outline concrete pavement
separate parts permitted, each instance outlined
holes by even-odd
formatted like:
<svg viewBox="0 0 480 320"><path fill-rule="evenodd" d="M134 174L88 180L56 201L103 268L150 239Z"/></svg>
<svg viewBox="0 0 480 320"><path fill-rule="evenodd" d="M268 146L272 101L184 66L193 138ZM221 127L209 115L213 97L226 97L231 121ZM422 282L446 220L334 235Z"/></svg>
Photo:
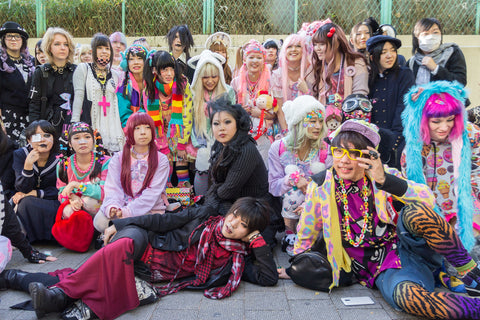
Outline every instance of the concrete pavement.
<svg viewBox="0 0 480 320"><path fill-rule="evenodd" d="M291 319L308 320L341 320L370 319L375 320L406 319L420 319L392 309L383 299L379 291L365 288L357 284L346 288L338 288L333 290L331 294L314 291L297 286L290 280L280 280L275 287L261 287L243 281L239 288L231 297L221 300L210 300L197 291L181 291L177 293L163 298L154 304L140 307L121 316L120 320L174 320L220 319L224 320L257 319L287 320ZM31 264L26 261L18 250L13 251L13 257L7 268L16 268L32 272L47 272L68 267L77 268L95 251L91 248L87 253L79 254L57 246L49 245L35 246L42 251L49 251L59 259L55 262L51 262L41 265ZM36 319L34 311L22 311L10 309L9 306L29 299L28 293L9 291L0 291L0 320L32 320ZM341 297L370 296L376 304L351 307L342 304ZM288 256L277 247L275 251L275 258L279 266L288 266ZM44 320L59 319L59 314L49 314Z"/></svg>

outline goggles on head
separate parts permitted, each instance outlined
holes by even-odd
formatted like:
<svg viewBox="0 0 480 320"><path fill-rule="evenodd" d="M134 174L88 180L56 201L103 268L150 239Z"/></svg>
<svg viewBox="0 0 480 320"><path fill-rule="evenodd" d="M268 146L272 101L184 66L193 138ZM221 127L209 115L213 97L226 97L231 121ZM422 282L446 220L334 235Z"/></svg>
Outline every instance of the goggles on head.
<svg viewBox="0 0 480 320"><path fill-rule="evenodd" d="M351 95L350 95L343 101L342 106L342 111L345 113L350 113L356 110L361 110L366 113L371 112L373 107L370 101L366 96L359 94L353 94Z"/></svg>

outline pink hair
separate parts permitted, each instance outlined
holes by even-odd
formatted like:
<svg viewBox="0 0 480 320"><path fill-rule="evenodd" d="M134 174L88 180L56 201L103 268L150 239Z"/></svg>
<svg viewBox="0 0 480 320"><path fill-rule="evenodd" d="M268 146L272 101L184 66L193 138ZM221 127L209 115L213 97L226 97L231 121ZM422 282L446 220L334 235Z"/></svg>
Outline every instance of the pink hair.
<svg viewBox="0 0 480 320"><path fill-rule="evenodd" d="M151 140L149 146L148 167L142 187L136 195L140 195L147 187L149 187L158 166L158 150L155 141L155 125L153 120L148 114L141 112L136 112L129 117L125 128L126 143L123 148L123 152L121 161L122 165L121 170L121 184L124 191L129 197L134 197L131 186L131 148L135 145L134 134L135 127L141 125L149 125L150 127L152 139Z"/></svg>
<svg viewBox="0 0 480 320"><path fill-rule="evenodd" d="M247 103L246 99L248 95L247 90L247 81L248 73L245 61L248 55L252 53L261 53L258 51L249 51L247 55L247 53L248 46L244 53L243 61L244 62L240 70L239 75L239 86L237 94L237 102L245 106ZM267 67L265 63L265 56L263 56L264 62L263 68L261 72L260 76L258 80L257 92L260 91L269 91L270 83L270 71Z"/></svg>
<svg viewBox="0 0 480 320"><path fill-rule="evenodd" d="M286 57L286 51L289 46L294 44L300 43L302 49L302 53L300 69L300 79L305 80L305 73L309 63L309 58L308 49L305 37L298 34L292 34L286 38L282 46L279 56L279 65L281 69L282 77L282 84L283 100L284 102L288 100L287 90L288 86L288 61Z"/></svg>
<svg viewBox="0 0 480 320"><path fill-rule="evenodd" d="M434 118L447 117L455 115L454 124L448 138L450 142L460 137L461 137L464 130L464 118L463 114L464 106L461 102L447 93L435 93L430 96L426 102L422 112L422 117L420 125L421 138L425 144L430 144L431 140L428 122L430 118Z"/></svg>

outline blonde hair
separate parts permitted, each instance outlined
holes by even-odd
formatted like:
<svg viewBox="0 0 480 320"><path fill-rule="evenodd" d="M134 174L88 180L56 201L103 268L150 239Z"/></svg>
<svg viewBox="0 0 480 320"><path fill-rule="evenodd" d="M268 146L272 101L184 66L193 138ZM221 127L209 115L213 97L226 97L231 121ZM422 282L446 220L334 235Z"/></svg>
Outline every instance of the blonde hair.
<svg viewBox="0 0 480 320"><path fill-rule="evenodd" d="M322 126L320 137L316 140L311 140L307 136L308 128L303 126L305 120L300 121L299 123L295 125L292 131L290 131L284 141L286 146L289 151L293 152L297 151L302 147L304 143L310 140L310 146L312 148L319 150L321 149L323 140L327 134L327 130L324 117L321 118Z"/></svg>
<svg viewBox="0 0 480 320"><path fill-rule="evenodd" d="M82 44L79 49L78 57L78 61L81 62L82 62L81 59L82 54L88 52L88 51L92 51L91 45L89 44Z"/></svg>
<svg viewBox="0 0 480 320"><path fill-rule="evenodd" d="M44 53L48 56L50 63L53 63L53 56L51 50L51 46L53 42L54 36L58 34L62 35L66 38L68 45L69 49L69 53L66 61L73 64L73 60L75 48L73 42L73 38L70 33L62 28L56 27L51 27L47 29L47 30L44 36L43 36L41 48Z"/></svg>
<svg viewBox="0 0 480 320"><path fill-rule="evenodd" d="M219 70L214 64L207 62L202 67L198 72L198 80L195 84L195 87L192 87L194 112L195 126L194 126L196 135L201 136L208 137L207 128L208 119L205 114L204 105L204 92L205 90L201 78L207 76L219 76L219 81L213 92L215 97L219 96L227 91L227 89L220 80L221 79L220 74L224 70Z"/></svg>

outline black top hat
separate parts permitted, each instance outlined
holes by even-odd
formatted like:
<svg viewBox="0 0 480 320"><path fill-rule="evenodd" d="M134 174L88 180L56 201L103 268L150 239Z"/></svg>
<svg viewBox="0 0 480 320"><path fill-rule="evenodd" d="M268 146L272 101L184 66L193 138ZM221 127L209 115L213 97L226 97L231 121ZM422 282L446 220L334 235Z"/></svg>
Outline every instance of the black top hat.
<svg viewBox="0 0 480 320"><path fill-rule="evenodd" d="M29 37L28 33L21 27L18 23L10 21L6 21L0 28L0 37L4 36L7 33L16 33L20 34L23 38L28 39Z"/></svg>

